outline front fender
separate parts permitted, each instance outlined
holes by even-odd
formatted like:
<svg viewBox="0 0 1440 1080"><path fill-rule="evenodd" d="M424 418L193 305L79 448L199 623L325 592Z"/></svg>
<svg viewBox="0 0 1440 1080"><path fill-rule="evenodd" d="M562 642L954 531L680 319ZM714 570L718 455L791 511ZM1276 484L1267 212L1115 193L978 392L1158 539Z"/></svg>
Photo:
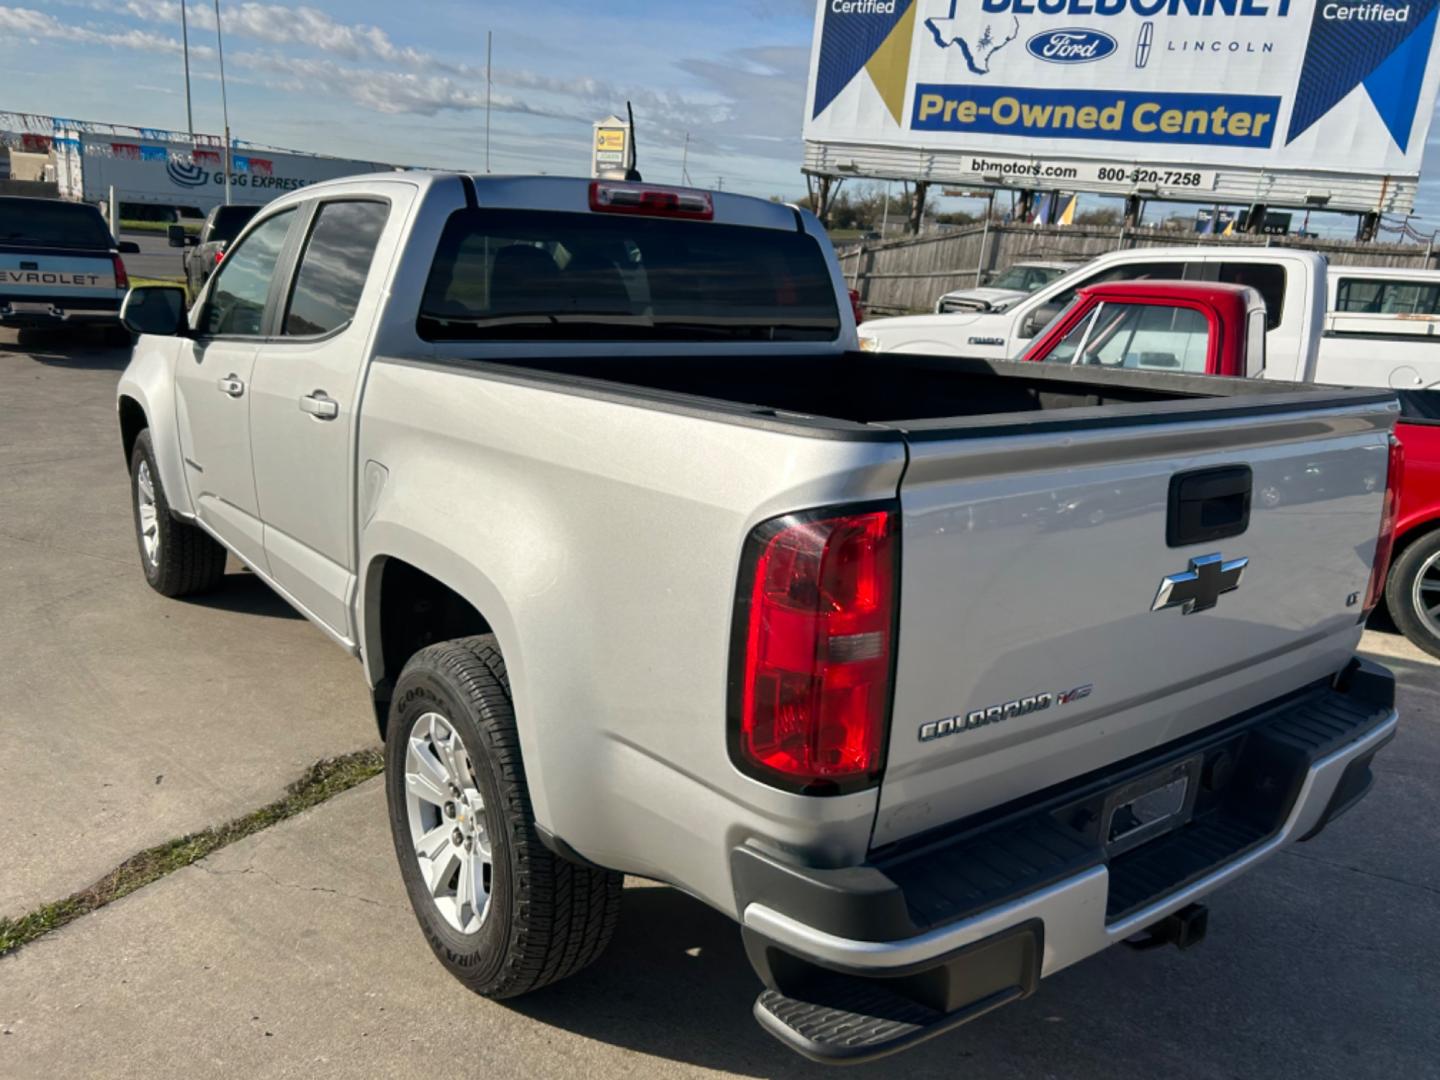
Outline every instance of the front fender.
<svg viewBox="0 0 1440 1080"><path fill-rule="evenodd" d="M134 401L144 412L161 481L172 513L184 518L193 518L195 513L188 489L176 418L174 379L175 364L181 342L176 338L141 336L135 348L130 362L122 374L117 389L117 411L124 398Z"/></svg>

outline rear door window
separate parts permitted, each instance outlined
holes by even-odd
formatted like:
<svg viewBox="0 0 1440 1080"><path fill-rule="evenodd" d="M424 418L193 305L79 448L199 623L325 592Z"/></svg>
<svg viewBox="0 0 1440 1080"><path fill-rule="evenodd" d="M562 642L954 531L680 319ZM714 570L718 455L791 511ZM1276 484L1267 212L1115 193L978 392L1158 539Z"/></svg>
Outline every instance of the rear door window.
<svg viewBox="0 0 1440 1080"><path fill-rule="evenodd" d="M830 341L838 337L841 323L829 264L814 237L795 231L617 214L475 209L453 214L441 238L424 293L416 328L429 341L605 340L634 341Z"/></svg>
<svg viewBox="0 0 1440 1080"><path fill-rule="evenodd" d="M388 204L374 201L334 201L321 203L300 260L283 326L285 336L318 336L337 330L354 317L389 210Z"/></svg>
<svg viewBox="0 0 1440 1080"><path fill-rule="evenodd" d="M1223 283L1243 285L1256 289L1266 303L1266 330L1274 330L1281 323L1286 295L1287 270L1282 266L1271 263L1235 262L1221 262L1217 279Z"/></svg>

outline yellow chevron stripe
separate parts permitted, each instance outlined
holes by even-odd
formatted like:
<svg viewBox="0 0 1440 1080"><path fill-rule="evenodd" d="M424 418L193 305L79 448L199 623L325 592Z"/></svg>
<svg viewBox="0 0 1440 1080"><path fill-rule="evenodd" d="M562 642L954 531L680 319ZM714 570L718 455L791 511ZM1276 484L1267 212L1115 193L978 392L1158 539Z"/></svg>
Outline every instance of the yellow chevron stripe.
<svg viewBox="0 0 1440 1080"><path fill-rule="evenodd" d="M897 124L901 124L911 51L918 0L911 0L910 6L866 64L865 68L882 99Z"/></svg>

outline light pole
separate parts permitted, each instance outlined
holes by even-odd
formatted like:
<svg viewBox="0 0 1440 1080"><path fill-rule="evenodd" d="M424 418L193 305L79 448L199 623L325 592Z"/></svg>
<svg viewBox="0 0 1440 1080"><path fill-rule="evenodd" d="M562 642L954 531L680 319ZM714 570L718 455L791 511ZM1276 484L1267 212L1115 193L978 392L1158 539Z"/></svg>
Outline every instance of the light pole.
<svg viewBox="0 0 1440 1080"><path fill-rule="evenodd" d="M486 119L485 142L485 169L487 174L491 173L491 157L490 153L491 137L491 113L493 80L492 78L493 36L491 31L487 30L486 77Z"/></svg>
<svg viewBox="0 0 1440 1080"><path fill-rule="evenodd" d="M217 47L219 60L220 82L222 94L222 109L224 125L224 173L225 205L231 205L231 146L230 127L228 121L228 102L226 92L223 55L223 40L219 0L214 0L217 36Z"/></svg>
<svg viewBox="0 0 1440 1080"><path fill-rule="evenodd" d="M186 103L187 111L187 127L192 145L194 144L194 131L188 41L188 29L185 0L181 0L180 6L182 26L182 39L184 62Z"/></svg>

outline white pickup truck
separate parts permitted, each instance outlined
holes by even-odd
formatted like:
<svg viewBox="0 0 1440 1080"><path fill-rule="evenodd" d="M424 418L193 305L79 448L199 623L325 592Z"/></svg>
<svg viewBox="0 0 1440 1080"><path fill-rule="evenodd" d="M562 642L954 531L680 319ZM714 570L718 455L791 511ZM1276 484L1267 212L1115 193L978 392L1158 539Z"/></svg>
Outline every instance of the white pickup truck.
<svg viewBox="0 0 1440 1080"><path fill-rule="evenodd" d="M1041 979L1122 940L1194 944L1206 931L1205 895L1288 845L1314 835L1366 793L1372 758L1396 731L1393 677L1353 654L1383 580L1393 506L1395 401L1389 393L860 351L843 280L822 228L807 211L738 196L625 182L425 174L328 181L278 199L258 212L188 311L177 288L132 289L123 316L141 337L118 389L120 437L130 474L140 564L151 586L170 597L217 586L231 552L364 665L386 749L386 786L395 855L419 924L441 964L478 993L509 998L570 975L598 957L615 927L626 872L669 882L737 921L763 987L754 1014L784 1044L819 1061L851 1061L896 1051L1036 991Z"/></svg>
<svg viewBox="0 0 1440 1080"><path fill-rule="evenodd" d="M1050 321L1069 306L1080 288L1121 280L1175 280L1237 284L1256 288L1267 307L1264 379L1415 390L1440 385L1440 336L1429 341L1412 335L1415 325L1406 325L1403 337L1396 328L1353 313L1327 313L1335 293L1331 275L1344 275L1316 253L1281 248L1212 246L1132 249L1105 254L1059 278L1000 313L970 312L909 316L868 321L860 327L862 347L876 352L909 352L982 358L1018 358ZM1353 273L1372 276L1372 268L1353 268Z"/></svg>
<svg viewBox="0 0 1440 1080"><path fill-rule="evenodd" d="M1410 267L1330 267L1327 279L1329 302L1319 351L1329 381L1364 385L1386 377L1390 387L1404 391L1440 388L1440 272Z"/></svg>

